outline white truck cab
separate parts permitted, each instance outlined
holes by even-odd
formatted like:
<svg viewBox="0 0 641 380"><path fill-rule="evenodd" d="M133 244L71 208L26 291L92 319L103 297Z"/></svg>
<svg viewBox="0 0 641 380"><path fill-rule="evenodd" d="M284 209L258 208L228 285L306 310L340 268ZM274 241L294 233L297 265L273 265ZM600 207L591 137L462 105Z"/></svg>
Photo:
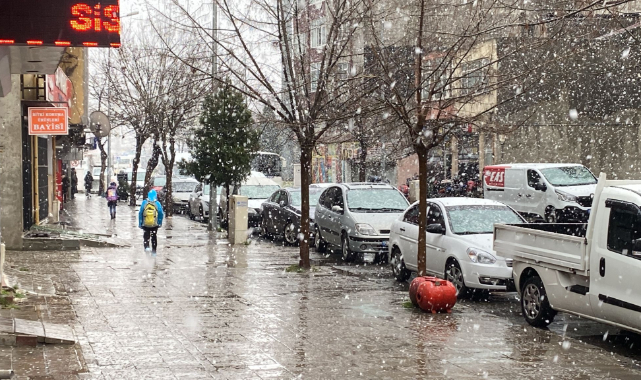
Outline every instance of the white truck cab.
<svg viewBox="0 0 641 380"><path fill-rule="evenodd" d="M594 196L594 205L588 223L556 224L494 225L494 249L498 255L513 259L513 275L517 289L521 295L522 312L527 322L534 326L544 327L550 323L557 312L567 312L636 332L641 334L641 292L637 290L638 280L641 275L641 181L609 181L601 174Z"/></svg>
<svg viewBox="0 0 641 380"><path fill-rule="evenodd" d="M596 186L596 179L592 173L582 165L578 164L512 164L485 166L484 171L484 195L485 199L495 200L508 205L525 217L532 220L543 220L550 223L563 222L587 222L589 215L593 196Z"/></svg>

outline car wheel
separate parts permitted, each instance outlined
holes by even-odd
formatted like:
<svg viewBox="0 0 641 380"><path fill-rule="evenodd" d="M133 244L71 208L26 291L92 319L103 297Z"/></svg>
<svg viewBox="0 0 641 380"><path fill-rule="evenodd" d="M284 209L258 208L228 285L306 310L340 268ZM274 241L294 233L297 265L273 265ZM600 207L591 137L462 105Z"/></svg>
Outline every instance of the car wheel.
<svg viewBox="0 0 641 380"><path fill-rule="evenodd" d="M286 225L283 232L284 239L286 244L289 245L296 245L298 242L298 235L297 230L294 224L294 223L289 222L291 223L286 224Z"/></svg>
<svg viewBox="0 0 641 380"><path fill-rule="evenodd" d="M345 262L349 262L354 260L354 256L349 247L349 240L348 236L344 233L343 232L341 239L341 249L342 257Z"/></svg>
<svg viewBox="0 0 641 380"><path fill-rule="evenodd" d="M554 208L548 207L548 209L546 209L545 216L545 222L550 223L557 223L557 219L556 212Z"/></svg>
<svg viewBox="0 0 641 380"><path fill-rule="evenodd" d="M451 260L446 264L445 273L445 279L450 282L456 287L457 293L458 298L464 298L468 295L469 291L464 282L464 278L463 273L460 266L456 260Z"/></svg>
<svg viewBox="0 0 641 380"><path fill-rule="evenodd" d="M327 244L322 238L320 232L320 228L317 226L315 226L315 237L314 241L315 251L318 253L322 253L326 252L327 248Z"/></svg>
<svg viewBox="0 0 641 380"><path fill-rule="evenodd" d="M403 282L409 279L411 272L406 268L403 257L401 252L398 248L394 248L392 252L390 263L392 268L393 274L397 281Z"/></svg>
<svg viewBox="0 0 641 380"><path fill-rule="evenodd" d="M535 327L546 327L552 322L556 314L556 312L550 306L542 280L537 276L528 278L523 286L523 290L521 296L521 305L523 316L529 324Z"/></svg>

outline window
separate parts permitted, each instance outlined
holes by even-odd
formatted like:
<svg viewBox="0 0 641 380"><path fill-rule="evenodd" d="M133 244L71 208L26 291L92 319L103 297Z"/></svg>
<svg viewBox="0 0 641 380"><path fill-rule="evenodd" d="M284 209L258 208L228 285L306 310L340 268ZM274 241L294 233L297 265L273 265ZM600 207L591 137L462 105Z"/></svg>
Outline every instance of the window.
<svg viewBox="0 0 641 380"><path fill-rule="evenodd" d="M336 79L341 80L347 80L348 78L349 67L349 63L338 63L336 67Z"/></svg>
<svg viewBox="0 0 641 380"><path fill-rule="evenodd" d="M522 218L515 212L507 206L475 206L467 205L465 206L454 206L446 208L449 218L450 226L453 233L462 235L483 234L492 234L494 230L494 224L516 224L523 223Z"/></svg>
<svg viewBox="0 0 641 380"><path fill-rule="evenodd" d="M269 198L269 202L274 203L278 203L278 200L280 196L280 192L276 192Z"/></svg>
<svg viewBox="0 0 641 380"><path fill-rule="evenodd" d="M541 177L537 171L533 170L528 170L527 173L528 186L532 188L535 188L537 184L541 183Z"/></svg>
<svg viewBox="0 0 641 380"><path fill-rule="evenodd" d="M311 92L316 92L320 75L320 69L321 63L319 62L317 63L312 63L310 66L310 86Z"/></svg>
<svg viewBox="0 0 641 380"><path fill-rule="evenodd" d="M428 226L432 224L438 224L445 228L445 225L442 211L441 211L440 207L434 204L430 204L429 206L427 218L427 224Z"/></svg>
<svg viewBox="0 0 641 380"><path fill-rule="evenodd" d="M589 170L583 166L569 166L567 167L561 167L541 169L541 172L550 183L555 186L572 186L596 184L597 180Z"/></svg>
<svg viewBox="0 0 641 380"><path fill-rule="evenodd" d="M312 48L316 48L324 46L326 43L326 27L324 18L320 18L311 21L310 28L310 43Z"/></svg>
<svg viewBox="0 0 641 380"><path fill-rule="evenodd" d="M408 207L408 203L406 199L400 192L395 189L379 189L374 188L370 189L352 189L347 194L347 199L350 210L357 212L397 213L402 212Z"/></svg>
<svg viewBox="0 0 641 380"><path fill-rule="evenodd" d="M419 209L418 205L414 205L416 206L411 207L405 214L403 221L407 223L412 224L418 225L419 219Z"/></svg>
<svg viewBox="0 0 641 380"><path fill-rule="evenodd" d="M490 60L486 58L461 63L462 76L461 81L461 91L462 95L477 93L482 92L488 83L488 71Z"/></svg>
<svg viewBox="0 0 641 380"><path fill-rule="evenodd" d="M330 193L332 190L333 189L329 189L325 190L318 201L318 204L325 208L329 208L333 207L330 205L329 199Z"/></svg>
<svg viewBox="0 0 641 380"><path fill-rule="evenodd" d="M333 206L338 206L342 208L344 208L344 204L341 189L337 187L332 187L334 188L329 189L328 195L329 201L329 206L330 210Z"/></svg>
<svg viewBox="0 0 641 380"><path fill-rule="evenodd" d="M621 208L616 206L611 208L610 213L607 242L608 249L615 252L641 260L641 252L634 251L634 241L641 238L641 216L638 210L635 206L628 208Z"/></svg>
<svg viewBox="0 0 641 380"><path fill-rule="evenodd" d="M293 36L293 40L290 47L292 50L294 57L298 57L307 53L308 45L307 37L306 33L298 33Z"/></svg>
<svg viewBox="0 0 641 380"><path fill-rule="evenodd" d="M425 101L446 99L451 97L451 70L448 64L441 64L442 60L438 59L430 62L423 71L424 75L429 77L424 79L423 92L423 97ZM430 100L429 96L430 96L429 92L433 86L434 92Z"/></svg>

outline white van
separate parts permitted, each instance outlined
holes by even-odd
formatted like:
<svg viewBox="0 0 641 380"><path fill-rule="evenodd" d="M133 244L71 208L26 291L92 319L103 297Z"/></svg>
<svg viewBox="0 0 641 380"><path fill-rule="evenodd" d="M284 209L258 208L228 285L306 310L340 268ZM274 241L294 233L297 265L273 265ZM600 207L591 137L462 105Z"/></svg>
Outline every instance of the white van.
<svg viewBox="0 0 641 380"><path fill-rule="evenodd" d="M512 164L485 166L484 171L484 198L501 202L513 208L526 218L546 221L550 223L559 222L587 222L592 204L597 181L594 175L582 165L578 164Z"/></svg>

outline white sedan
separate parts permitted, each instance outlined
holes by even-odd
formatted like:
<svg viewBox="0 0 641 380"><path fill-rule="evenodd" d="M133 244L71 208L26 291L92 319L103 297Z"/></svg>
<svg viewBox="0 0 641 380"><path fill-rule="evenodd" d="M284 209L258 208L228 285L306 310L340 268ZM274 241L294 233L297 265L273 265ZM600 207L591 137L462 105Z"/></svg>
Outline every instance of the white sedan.
<svg viewBox="0 0 641 380"><path fill-rule="evenodd" d="M494 253L492 246L493 227L495 223L508 224L526 223L524 219L510 207L495 201L471 198L438 198L428 200L427 226L426 239L427 243L426 266L428 275L445 278L456 286L459 297L463 297L472 293L472 289L488 290L506 290L512 281L512 263ZM419 210L417 201L407 209L402 217L392 224L389 245L392 270L397 280L404 281L410 277L411 271L417 272L418 230Z"/></svg>

